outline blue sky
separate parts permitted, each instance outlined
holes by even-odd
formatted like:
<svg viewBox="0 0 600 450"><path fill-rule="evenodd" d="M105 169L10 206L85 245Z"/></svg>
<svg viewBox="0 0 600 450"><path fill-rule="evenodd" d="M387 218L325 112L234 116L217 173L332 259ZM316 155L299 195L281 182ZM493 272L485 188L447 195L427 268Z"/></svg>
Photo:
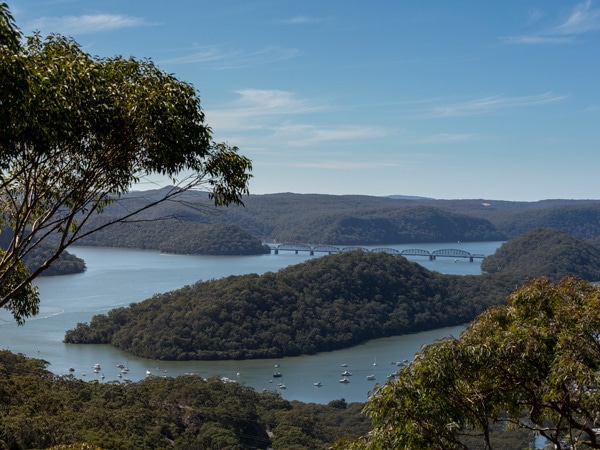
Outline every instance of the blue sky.
<svg viewBox="0 0 600 450"><path fill-rule="evenodd" d="M600 46L600 1L572 1L556 0L453 1L350 0L212 0L31 0L7 1L18 25L27 36L35 30L72 36L91 55L151 58L159 67L198 88L202 105L216 141L225 141L253 161L252 194L279 192L382 195L404 194L449 199L477 198L532 201L551 198L600 199Z"/></svg>

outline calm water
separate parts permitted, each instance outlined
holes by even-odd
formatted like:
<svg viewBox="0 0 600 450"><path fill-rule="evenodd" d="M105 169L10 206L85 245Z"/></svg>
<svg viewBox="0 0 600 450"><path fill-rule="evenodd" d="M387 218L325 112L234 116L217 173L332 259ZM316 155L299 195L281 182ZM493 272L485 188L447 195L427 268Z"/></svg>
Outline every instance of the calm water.
<svg viewBox="0 0 600 450"><path fill-rule="evenodd" d="M174 376L189 373L196 373L205 377L217 375L243 382L257 390L276 389L287 399L324 403L341 398L351 401L364 402L375 383L384 383L388 375L397 370L395 362L412 359L421 346L444 336L460 334L461 326L405 336L375 340L350 349L314 355L275 360L175 362L163 362L137 358L106 345L69 345L62 342L65 332L80 322L89 322L92 316L168 291L203 280L215 279L230 275L273 271L320 256L289 252L247 257L216 257L171 255L150 251L79 247L68 250L85 260L88 268L84 274L40 278L37 282L40 291L41 303L40 315L19 328L4 310L0 315L0 347L48 361L50 370L58 374L67 374L72 366L76 377L104 382L127 379L134 381L144 378L148 374ZM433 262L421 257L408 257L432 270L460 275L480 274L480 259L473 262L442 257ZM487 255L493 254L502 242L427 244L385 246L399 249L422 248L430 251L446 248L454 248ZM339 383L343 369L353 373L348 384ZM130 371L120 379L117 364L124 364ZM102 369L95 374L92 366L99 363ZM284 375L280 378L271 377L276 370ZM375 375L375 381L366 380L366 375ZM285 383L286 390L278 389L278 383ZM313 386L319 380L323 387Z"/></svg>

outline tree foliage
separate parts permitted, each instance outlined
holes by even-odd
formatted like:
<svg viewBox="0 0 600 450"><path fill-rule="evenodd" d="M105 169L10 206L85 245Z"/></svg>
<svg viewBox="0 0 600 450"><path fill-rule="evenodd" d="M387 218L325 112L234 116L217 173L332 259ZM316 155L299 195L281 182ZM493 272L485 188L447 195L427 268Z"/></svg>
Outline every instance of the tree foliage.
<svg viewBox="0 0 600 450"><path fill-rule="evenodd" d="M465 449L465 436L479 435L484 449L492 449L491 431L498 428L515 427L537 432L548 440L556 449L577 448L600 448L600 389L600 288L572 277L567 277L556 283L540 277L512 293L506 305L490 308L478 317L458 339L447 338L426 347L409 366L401 370L397 379L376 390L366 408L375 428L364 439L353 442L348 448L378 449L384 448Z"/></svg>
<svg viewBox="0 0 600 450"><path fill-rule="evenodd" d="M74 40L56 34L43 38L38 34L23 39L6 4L0 6L0 73L2 80L0 91L0 214L2 228L11 228L11 243L0 252L0 305L9 308L18 322L37 312L39 297L30 282L40 274L70 245L99 228L84 228L89 219L132 188L135 184L152 175L165 176L175 185L160 198L142 208L147 209L191 189L206 189L215 205L242 204L242 195L247 194L251 161L237 153L238 148L213 142L195 88L160 70L152 61L121 57L101 58L88 55ZM52 236L57 243L55 252L40 266L30 271L23 264L23 258ZM139 211L124 207L120 215L102 224L99 229L119 221L133 220Z"/></svg>

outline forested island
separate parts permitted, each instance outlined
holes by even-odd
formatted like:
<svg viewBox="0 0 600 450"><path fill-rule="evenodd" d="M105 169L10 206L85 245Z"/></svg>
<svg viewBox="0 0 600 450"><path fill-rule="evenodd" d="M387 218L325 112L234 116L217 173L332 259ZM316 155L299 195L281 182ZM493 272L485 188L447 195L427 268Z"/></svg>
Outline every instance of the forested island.
<svg viewBox="0 0 600 450"><path fill-rule="evenodd" d="M384 253L354 251L320 257L273 273L244 275L198 283L93 317L90 323L81 323L66 333L65 342L109 344L138 356L152 359L173 360L272 358L336 350L353 346L371 339L399 335L467 323L490 306L502 304L516 285L524 283L530 273L539 273L553 278L573 274L587 278L600 274L600 253L592 246L561 231L540 229L532 231L504 245L492 263L504 269L498 273L469 276L442 275L400 257Z"/></svg>

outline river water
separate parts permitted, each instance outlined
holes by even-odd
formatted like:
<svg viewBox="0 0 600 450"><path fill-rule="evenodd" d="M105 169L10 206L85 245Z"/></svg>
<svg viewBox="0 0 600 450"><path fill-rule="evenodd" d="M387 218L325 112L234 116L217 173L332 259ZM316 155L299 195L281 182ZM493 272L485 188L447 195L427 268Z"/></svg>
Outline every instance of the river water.
<svg viewBox="0 0 600 450"><path fill-rule="evenodd" d="M396 363L412 359L421 346L448 335L458 336L463 327L454 327L397 337L374 340L353 348L307 356L267 360L168 362L137 358L107 345L75 345L62 343L65 332L80 322L89 322L93 315L106 313L110 310L203 280L216 279L231 275L274 272L284 267L322 256L282 251L278 254L236 257L172 255L151 251L87 247L71 247L69 251L86 260L87 270L81 274L39 278L36 282L39 288L41 301L40 314L19 328L4 309L0 315L0 347L50 362L48 369L59 375L71 373L78 378L103 382L130 380L137 381L147 376L174 376L193 373L206 377L219 376L247 384L259 391L267 389L278 390L285 399L322 403L342 398L349 402L365 402L375 383L383 384L389 375L398 369ZM467 259L439 258L432 262L423 256L408 258L438 272L462 275L480 275L480 258L471 263ZM502 242L394 245L384 246L397 249L420 248L430 251L451 248L487 255L493 254ZM340 383L344 369L350 371L349 383ZM130 370L123 375L118 367L120 363ZM276 370L283 375L279 378L272 377ZM93 368L96 363L102 368L96 373ZM366 380L367 375L374 375L376 380ZM279 383L285 384L285 389L278 388Z"/></svg>

